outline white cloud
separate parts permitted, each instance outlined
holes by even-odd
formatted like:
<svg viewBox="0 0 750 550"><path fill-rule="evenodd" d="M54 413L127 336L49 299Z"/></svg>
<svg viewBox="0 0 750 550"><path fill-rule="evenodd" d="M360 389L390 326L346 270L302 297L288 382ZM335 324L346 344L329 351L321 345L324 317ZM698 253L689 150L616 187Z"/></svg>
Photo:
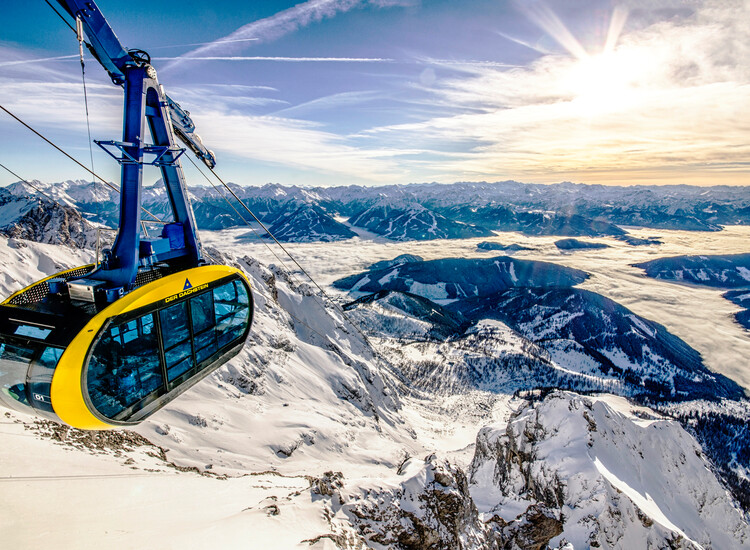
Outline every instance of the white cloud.
<svg viewBox="0 0 750 550"><path fill-rule="evenodd" d="M86 130L86 120L83 91L81 82L44 82L0 79L0 97L3 97L3 105L22 119L33 125L39 125L46 128L66 129L72 132ZM92 134L95 137L118 135L121 129L122 94L121 90L111 85L99 84L88 82L87 88Z"/></svg>
<svg viewBox="0 0 750 550"><path fill-rule="evenodd" d="M220 38L213 42L191 51L181 56L165 68L169 69L189 58L210 58L238 51L243 47L235 42L253 38L258 43L270 41L309 25L348 11L370 5L382 8L401 6L409 6L415 3L410 0L309 0L305 2L277 13L272 16L244 25L228 35Z"/></svg>
<svg viewBox="0 0 750 550"><path fill-rule="evenodd" d="M313 124L291 119L267 116L250 116L216 111L210 112L204 111L193 117L205 143L217 150L240 157L333 174L345 175L374 182L389 182L401 180L405 175L394 158L412 152L407 150L382 148L362 149L351 144L347 138L323 131Z"/></svg>
<svg viewBox="0 0 750 550"><path fill-rule="evenodd" d="M708 184L714 177L726 182L748 183L746 162L750 155L750 14L748 2L710 2L691 16L659 22L621 36L618 45L600 56L582 53L566 38L562 38L576 55L545 55L528 67L505 70L471 65L463 76L440 80L432 86L436 105L455 104L455 114L412 123L376 128L368 132L373 138L431 146L439 158L441 150L463 151L434 162L435 171L456 179L506 177L539 181L558 181L562 179L617 181L625 183L639 177L665 181L702 177ZM545 23L562 37L568 36L551 23L559 20L546 13ZM610 31L615 35L623 25L621 12Z"/></svg>

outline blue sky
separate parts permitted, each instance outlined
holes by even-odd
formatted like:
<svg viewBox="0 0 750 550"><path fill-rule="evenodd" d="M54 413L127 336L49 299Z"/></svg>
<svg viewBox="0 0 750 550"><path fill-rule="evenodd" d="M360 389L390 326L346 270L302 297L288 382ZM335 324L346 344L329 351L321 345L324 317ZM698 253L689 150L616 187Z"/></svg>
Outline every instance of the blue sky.
<svg viewBox="0 0 750 550"><path fill-rule="evenodd" d="M203 140L218 156L217 170L224 178L247 186L272 182L307 185L516 180L543 183L562 181L611 184L666 183L750 185L750 4L745 0L630 0L623 2L596 0L543 1L313 0L302 2L100 0L98 4L125 47L148 50L168 94L191 112ZM0 40L0 102L88 165L89 151L76 38L42 0L6 5ZM0 111L0 162L27 178L51 181L88 178L86 174ZM121 94L90 55L86 60L92 138L117 140L121 131ZM119 168L97 149L94 153L95 169L116 182ZM204 183L188 163L185 168L191 183ZM0 185L16 179L3 171ZM147 183L159 177L148 171Z"/></svg>

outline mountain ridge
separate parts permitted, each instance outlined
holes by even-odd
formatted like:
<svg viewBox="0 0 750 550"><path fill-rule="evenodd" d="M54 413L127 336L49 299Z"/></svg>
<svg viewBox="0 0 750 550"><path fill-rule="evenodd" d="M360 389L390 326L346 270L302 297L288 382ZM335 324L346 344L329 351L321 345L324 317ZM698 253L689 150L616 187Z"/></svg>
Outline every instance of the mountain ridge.
<svg viewBox="0 0 750 550"><path fill-rule="evenodd" d="M723 225L750 224L750 187L635 186L625 187L563 183L542 185L506 181L502 182L460 182L452 184L420 183L374 187L350 186L328 187L305 187L268 184L258 187L228 184L243 203L268 225L289 212L291 203L317 205L330 219L347 218L354 225L373 228L379 235L397 240L474 237L488 235L493 231L518 231L528 235L591 236L614 236L628 243L626 226L702 231L719 231ZM101 185L80 180L55 183L32 182L61 203L78 208L93 220L111 226L117 223L117 194ZM191 186L190 190L199 227L203 229L220 229L244 224L225 200L229 200L239 212L244 209L226 194L209 187ZM146 208L161 213L169 211L164 187L159 182L143 188L143 203ZM7 187L14 196L32 195L36 192L21 181ZM650 243L636 240L630 243L635 246ZM397 223L390 225L388 217L399 218Z"/></svg>

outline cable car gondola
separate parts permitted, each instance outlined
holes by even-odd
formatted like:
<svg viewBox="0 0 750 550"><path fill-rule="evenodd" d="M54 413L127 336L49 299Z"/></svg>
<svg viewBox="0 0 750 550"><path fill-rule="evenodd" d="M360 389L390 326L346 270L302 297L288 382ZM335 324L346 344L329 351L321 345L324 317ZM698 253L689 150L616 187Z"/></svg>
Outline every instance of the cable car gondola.
<svg viewBox="0 0 750 550"><path fill-rule="evenodd" d="M0 305L0 405L50 418L84 429L106 429L136 424L155 412L238 353L250 332L254 302L248 280L237 268L205 263L179 159L185 150L175 145L175 133L210 167L214 166L213 154L203 146L186 111L165 95L146 53L125 50L92 0L57 0L90 39L89 48L117 85L124 85L125 99L123 141L97 142L121 164L121 196L118 234L111 249L104 252L102 262L58 273L13 294ZM159 238L141 237L141 183L144 163L160 168L173 214L173 222L165 224ZM144 144L145 126L149 127L153 143Z"/></svg>

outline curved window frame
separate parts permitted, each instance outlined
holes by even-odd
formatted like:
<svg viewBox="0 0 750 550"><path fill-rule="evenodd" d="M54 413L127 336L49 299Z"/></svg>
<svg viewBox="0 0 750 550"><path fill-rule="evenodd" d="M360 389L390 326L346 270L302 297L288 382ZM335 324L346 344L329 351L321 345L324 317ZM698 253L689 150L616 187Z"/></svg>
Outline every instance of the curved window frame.
<svg viewBox="0 0 750 550"><path fill-rule="evenodd" d="M250 330L253 319L253 301L251 288L240 275L231 275L210 283L208 288L199 293L193 294L168 303L164 300L111 318L104 322L97 336L92 342L86 355L81 382L85 402L91 412L105 422L126 425L137 423L159 409L206 376L238 352L244 343ZM111 417L99 411L94 404L88 390L88 376L94 352L105 333L113 326L120 326L147 315L153 315L156 334L156 343L162 375L162 386ZM196 362L195 335L191 301L206 294L211 293L227 284L240 285L245 291L246 299L234 314L241 310L245 310L244 329L237 336L222 346L218 345L220 335L216 334L217 347L215 351L199 363ZM162 328L161 312L168 308L182 303L186 304L192 367L169 381ZM213 297L215 323L210 328L217 329L215 296Z"/></svg>

